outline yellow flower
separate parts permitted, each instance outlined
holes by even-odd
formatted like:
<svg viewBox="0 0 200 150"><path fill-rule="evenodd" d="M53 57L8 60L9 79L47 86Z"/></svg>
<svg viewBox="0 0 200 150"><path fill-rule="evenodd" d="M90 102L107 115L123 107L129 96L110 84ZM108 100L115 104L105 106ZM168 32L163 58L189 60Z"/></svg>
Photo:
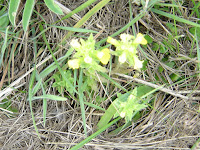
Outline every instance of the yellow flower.
<svg viewBox="0 0 200 150"><path fill-rule="evenodd" d="M108 37L107 42L116 46L117 45L120 43L115 39L111 37Z"/></svg>
<svg viewBox="0 0 200 150"><path fill-rule="evenodd" d="M138 33L134 41L134 43L146 45L147 43L147 41L141 33Z"/></svg>
<svg viewBox="0 0 200 150"><path fill-rule="evenodd" d="M134 63L134 69L138 70L142 68L143 66L143 61L140 61L136 55L134 58L135 65Z"/></svg>
<svg viewBox="0 0 200 150"><path fill-rule="evenodd" d="M74 69L78 69L80 66L80 60L78 59L72 59L74 60L69 60L68 63L69 67Z"/></svg>
<svg viewBox="0 0 200 150"><path fill-rule="evenodd" d="M90 56L86 56L84 59L85 62L87 63L91 63L92 62L92 58Z"/></svg>
<svg viewBox="0 0 200 150"><path fill-rule="evenodd" d="M110 58L110 50L107 48L104 49L100 52L97 53L97 57L98 57L102 64L106 65L108 62Z"/></svg>
<svg viewBox="0 0 200 150"><path fill-rule="evenodd" d="M81 45L78 41L78 39L72 39L71 43L70 44L73 48L77 49L81 47Z"/></svg>
<svg viewBox="0 0 200 150"><path fill-rule="evenodd" d="M120 63L124 63L126 60L126 53L123 53L123 54L119 56L119 61Z"/></svg>

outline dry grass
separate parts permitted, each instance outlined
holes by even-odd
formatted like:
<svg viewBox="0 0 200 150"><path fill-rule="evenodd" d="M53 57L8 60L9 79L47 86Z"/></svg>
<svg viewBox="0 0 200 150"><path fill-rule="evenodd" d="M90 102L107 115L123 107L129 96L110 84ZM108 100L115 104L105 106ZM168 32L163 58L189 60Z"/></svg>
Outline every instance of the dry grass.
<svg viewBox="0 0 200 150"><path fill-rule="evenodd" d="M153 103L153 109L149 109L148 113L144 112L143 117L116 136L112 136L107 133L117 128L113 126L85 145L83 149L125 149L190 149L195 142L200 136L200 123L198 109L198 101L190 99L186 101L180 98L172 96L166 93L160 91L155 95L155 99ZM7 97L12 100L12 105L20 111L13 117L9 117L9 113L0 110L0 149L4 150L13 149L17 150L30 149L67 149L84 139L82 121L80 108L76 105L74 101L60 102L52 101L48 101L47 116L46 127L43 126L42 113L42 101L34 101L33 106L34 112L41 139L38 138L33 126L29 105L27 99L27 93L16 92L14 91ZM139 78L149 82L153 82L161 85L166 83L161 78L162 75L169 85L168 88L178 93L192 97L199 97L199 91L191 93L190 90L199 89L199 80L195 75L198 73L196 59L178 59L182 56L188 57L192 43L183 37L178 43L174 39L171 45L177 48L177 44L180 50L179 53L169 50L169 60L175 61L177 68L171 69L164 64L161 59L165 57L165 54L152 50L152 46L150 43L148 47L143 49L144 53L140 52L140 58L146 59L145 54L148 58L148 61L146 73L143 73ZM128 0L117 0L103 8L87 22L87 29L90 29L103 32L96 37L97 41L110 35L117 31L130 21L129 16ZM166 25L167 22L173 22L173 20L166 18L160 18L155 14L150 12L137 23L136 22L135 29L138 32L147 33L152 37L155 42L161 43L164 39L168 39L168 35L171 31ZM11 71L12 78L11 83L18 79L30 69L32 68L33 59L33 43L28 41L31 37L19 35L18 40L18 46L22 46L13 61L13 67ZM102 114L86 106L86 117L88 134L90 135L96 131L96 125L99 119ZM47 33L46 31L46 36L53 50L67 32L53 28ZM51 23L57 20L59 17L51 12L47 9L37 7L37 11L41 13L47 23ZM178 34L187 37L192 38L188 30L189 27L180 23L176 23L179 28ZM169 76L173 73L177 73L181 76L188 78L181 83L174 84ZM71 9L75 8L85 1L61 1L61 3ZM22 85L19 90L28 91L29 74L20 81ZM43 52L37 58L37 62L40 62L51 55L45 46ZM60 48L56 56L58 58L65 54L69 45L69 40L65 46ZM59 25L66 26L73 26L77 21L73 19L69 19L66 21L62 21ZM57 94L57 91L51 87L54 80L51 80L45 93ZM45 64L39 66L38 70L41 71L53 61L50 57ZM133 17L139 13L139 6L133 4ZM90 8L87 8L86 10L78 14L81 18ZM194 45L192 55L196 56L197 50ZM164 70L161 74L158 70L159 66L163 66ZM5 76L3 87L7 84L8 78ZM161 79L159 83L155 78L155 74ZM126 32L132 34L132 30L130 27ZM37 32L39 32L37 24L33 24L36 28ZM4 70L0 72L1 77L5 71L5 65ZM107 102L101 106L107 108ZM81 36L88 36L89 34L79 34ZM193 6L190 4L186 10ZM39 43L42 38L37 39ZM133 87L132 83L126 81ZM41 47L43 47L43 43L40 43ZM43 93L36 93L39 95Z"/></svg>

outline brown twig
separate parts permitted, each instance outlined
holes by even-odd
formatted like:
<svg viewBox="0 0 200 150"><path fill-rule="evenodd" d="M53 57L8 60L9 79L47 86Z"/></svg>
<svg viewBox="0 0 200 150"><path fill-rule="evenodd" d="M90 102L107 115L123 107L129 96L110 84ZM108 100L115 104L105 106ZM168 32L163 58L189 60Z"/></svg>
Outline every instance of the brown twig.
<svg viewBox="0 0 200 150"><path fill-rule="evenodd" d="M181 94L179 94L179 93L169 89L163 87L159 87L161 86L145 81L137 78L134 78L130 76L122 74L116 73L115 73L116 75L132 80L136 82L141 83L148 86L155 88L158 88L159 90L172 95L178 97L179 97L185 100L200 100L200 97L191 97L185 96ZM185 102L186 104L188 103L186 102Z"/></svg>

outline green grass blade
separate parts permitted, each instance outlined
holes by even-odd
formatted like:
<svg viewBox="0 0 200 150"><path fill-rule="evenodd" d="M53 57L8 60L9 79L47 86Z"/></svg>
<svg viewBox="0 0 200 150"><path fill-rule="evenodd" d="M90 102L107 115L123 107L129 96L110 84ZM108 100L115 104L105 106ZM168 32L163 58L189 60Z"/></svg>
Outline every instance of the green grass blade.
<svg viewBox="0 0 200 150"><path fill-rule="evenodd" d="M107 111L105 109L94 104L88 102L84 102L84 104L85 104L96 109L102 110L103 111Z"/></svg>
<svg viewBox="0 0 200 150"><path fill-rule="evenodd" d="M156 9L152 8L151 11L160 15L173 19L179 22L180 22L191 25L196 27L200 27L200 24L198 24L194 22L181 18L175 15L170 14Z"/></svg>
<svg viewBox="0 0 200 150"><path fill-rule="evenodd" d="M38 38L48 30L52 28L50 27L49 27L45 29L40 32L39 34L32 38L31 39L30 41L32 41Z"/></svg>
<svg viewBox="0 0 200 150"><path fill-rule="evenodd" d="M8 31L9 27L6 28L6 29L4 41L1 51L0 55L1 53L0 60L0 69L1 67L4 55L6 49L7 43Z"/></svg>
<svg viewBox="0 0 200 150"><path fill-rule="evenodd" d="M89 11L78 23L73 27L78 28L81 26L92 16L103 7L111 0L103 0L100 2Z"/></svg>
<svg viewBox="0 0 200 150"><path fill-rule="evenodd" d="M32 14L33 8L35 4L35 0L27 0L25 6L23 13L22 22L23 28L26 33L29 23L30 19Z"/></svg>
<svg viewBox="0 0 200 150"><path fill-rule="evenodd" d="M70 149L71 150L77 150L84 146L84 145L93 139L104 131L111 126L121 119L120 117L119 117L115 119L108 124L104 126L96 132L84 140L82 141L78 144Z"/></svg>
<svg viewBox="0 0 200 150"><path fill-rule="evenodd" d="M199 11L200 3L200 2L196 3L195 0L192 0L192 2L194 6L191 10L192 10L192 11L189 17L193 16L194 12L195 14L196 12L197 18L200 18L200 11L199 13L200 9ZM200 22L199 20L198 23Z"/></svg>
<svg viewBox="0 0 200 150"><path fill-rule="evenodd" d="M33 98L32 90L35 78L36 74L36 67L32 73L29 84L29 92L27 93L29 93L28 97L30 109L31 110L31 114L33 122L33 125L38 136L40 139L39 135L38 128L37 128L34 116L32 108L32 96Z"/></svg>
<svg viewBox="0 0 200 150"><path fill-rule="evenodd" d="M45 128L46 123L46 119L47 109L47 99L43 99L43 124Z"/></svg>
<svg viewBox="0 0 200 150"><path fill-rule="evenodd" d="M45 3L50 10L55 13L61 15L63 15L63 13L61 9L54 1L55 0L44 0Z"/></svg>
<svg viewBox="0 0 200 150"><path fill-rule="evenodd" d="M32 100L43 99L48 99L58 101L66 101L67 99L67 98L59 96L48 94L46 95L38 96L32 97Z"/></svg>
<svg viewBox="0 0 200 150"><path fill-rule="evenodd" d="M140 91L138 91L138 93L142 93L143 95L140 95L141 100L142 99L154 93L165 86L166 85L163 85L159 86L159 87L154 89L151 87L148 86L144 87L146 86L142 86L137 90L141 90L139 89L143 87L147 89L143 89ZM145 92L141 91L144 90L145 90ZM148 88L149 88L149 89L148 90ZM153 89L153 90L152 91L152 89ZM144 94L144 93L145 93L146 94Z"/></svg>
<svg viewBox="0 0 200 150"><path fill-rule="evenodd" d="M78 22L77 23L74 27L74 28L78 28L82 26L86 21L98 11L107 4L110 0L103 0L100 2L95 6L86 14L82 17L82 19ZM64 40L65 40L70 37L70 36L72 33L73 32L69 32L64 38Z"/></svg>
<svg viewBox="0 0 200 150"><path fill-rule="evenodd" d="M14 42L13 42L10 55L8 65L8 84L10 84L10 80L11 82L10 77L11 73L10 69L11 65L10 66L12 59L13 54L14 56L14 51L18 42L18 39L16 38L14 38ZM16 33L16 37L20 37L19 36L20 31Z"/></svg>
<svg viewBox="0 0 200 150"><path fill-rule="evenodd" d="M15 21L16 16L17 12L20 2L20 0L10 0L9 6L9 10L8 10L10 22L11 22L13 26L16 26Z"/></svg>
<svg viewBox="0 0 200 150"><path fill-rule="evenodd" d="M83 82L82 84L83 80L83 72L81 68L80 71L80 72L78 84L78 90L80 103L81 109L82 118L83 122L84 131L86 138L87 136L87 131L86 124L85 113L84 100L83 95L84 97L83 90L85 89L82 88Z"/></svg>
<svg viewBox="0 0 200 150"><path fill-rule="evenodd" d="M75 14L81 11L85 8L87 7L96 1L98 0L89 0L87 1L78 7L74 10L69 13L60 20L57 21L52 24L55 24L70 17Z"/></svg>
<svg viewBox="0 0 200 150"><path fill-rule="evenodd" d="M198 42L199 43L197 32L197 28L195 28L195 38L197 50L197 60L200 61L200 51L199 46ZM200 71L200 63L198 62L198 67Z"/></svg>
<svg viewBox="0 0 200 150"><path fill-rule="evenodd" d="M64 30L73 31L71 32L76 32L89 33L99 33L97 31L91 30L80 28L69 27L59 26L49 25L49 26L57 28Z"/></svg>
<svg viewBox="0 0 200 150"><path fill-rule="evenodd" d="M200 138L199 138L192 147L191 150L198 150L200 143Z"/></svg>
<svg viewBox="0 0 200 150"><path fill-rule="evenodd" d="M47 107L47 100L45 97L43 100L43 122L45 128L46 117ZM46 94L44 87L42 83L42 79L38 73L36 75L36 79L40 81L38 82L41 84L39 84L42 88L43 95L47 95ZM32 92L33 94L33 91Z"/></svg>

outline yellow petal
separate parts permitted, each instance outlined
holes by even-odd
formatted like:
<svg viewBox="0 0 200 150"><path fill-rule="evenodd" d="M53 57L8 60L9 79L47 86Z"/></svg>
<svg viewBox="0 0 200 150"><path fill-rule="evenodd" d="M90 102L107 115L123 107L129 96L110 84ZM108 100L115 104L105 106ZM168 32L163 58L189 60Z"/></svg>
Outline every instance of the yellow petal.
<svg viewBox="0 0 200 150"><path fill-rule="evenodd" d="M119 56L119 61L120 63L124 63L126 60L126 53L123 53L123 54Z"/></svg>
<svg viewBox="0 0 200 150"><path fill-rule="evenodd" d="M110 50L107 48L104 49L100 52L97 54L99 59L100 60L102 64L106 65L108 62L110 58Z"/></svg>
<svg viewBox="0 0 200 150"><path fill-rule="evenodd" d="M114 45L118 45L119 43L117 40L111 37L108 37L107 42Z"/></svg>
<svg viewBox="0 0 200 150"><path fill-rule="evenodd" d="M135 40L134 39L134 43L146 45L147 43L147 41L141 33L138 33Z"/></svg>
<svg viewBox="0 0 200 150"><path fill-rule="evenodd" d="M143 61L140 61L136 55L134 58L135 65L134 63L134 69L138 70L142 68L143 66Z"/></svg>
<svg viewBox="0 0 200 150"><path fill-rule="evenodd" d="M68 63L69 67L73 69L78 69L80 66L80 60L78 59L72 59L74 60L69 60Z"/></svg>
<svg viewBox="0 0 200 150"><path fill-rule="evenodd" d="M104 55L104 53L102 51L97 53L97 56L100 60Z"/></svg>

